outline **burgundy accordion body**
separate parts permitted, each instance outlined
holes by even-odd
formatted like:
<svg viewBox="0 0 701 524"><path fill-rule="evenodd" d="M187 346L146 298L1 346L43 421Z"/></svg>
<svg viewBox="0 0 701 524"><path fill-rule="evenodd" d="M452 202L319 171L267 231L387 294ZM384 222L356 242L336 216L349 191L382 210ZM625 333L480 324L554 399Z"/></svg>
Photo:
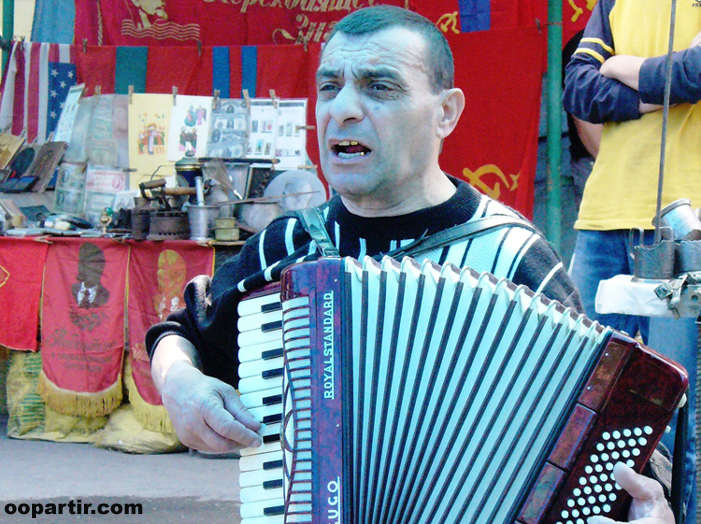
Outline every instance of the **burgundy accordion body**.
<svg viewBox="0 0 701 524"><path fill-rule="evenodd" d="M264 423L264 447L241 452L242 524L312 523L390 524L584 524L590 515L624 516L630 500L612 478L613 465L620 460L641 471L685 393L688 381L683 368L640 344L522 286L454 266L385 258L382 262L330 258L293 266L284 272L280 288L268 288L243 301L239 307L240 391L244 404Z"/></svg>

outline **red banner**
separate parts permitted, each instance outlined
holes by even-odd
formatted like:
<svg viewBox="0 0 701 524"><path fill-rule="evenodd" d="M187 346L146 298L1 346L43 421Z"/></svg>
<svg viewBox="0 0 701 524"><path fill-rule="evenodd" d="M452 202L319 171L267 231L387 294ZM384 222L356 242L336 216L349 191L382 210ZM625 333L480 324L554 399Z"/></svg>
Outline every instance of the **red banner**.
<svg viewBox="0 0 701 524"><path fill-rule="evenodd" d="M564 0L563 5L563 47L567 44L572 37L581 30L584 29L596 4L596 0Z"/></svg>
<svg viewBox="0 0 701 524"><path fill-rule="evenodd" d="M449 38L456 62L456 85L464 90L466 97L466 109L454 132L445 142L440 161L441 167L448 173L463 178L480 191L515 208L530 218L533 210L535 165L536 167L542 71L542 58L545 36L534 27L466 34Z"/></svg>
<svg viewBox="0 0 701 524"><path fill-rule="evenodd" d="M93 417L106 415L119 405L122 397L121 370L124 345L124 313L126 269L129 251L127 245L108 239L59 239L52 239L46 262L42 311L42 332L41 336L42 368L39 387L42 397L52 409L64 414Z"/></svg>
<svg viewBox="0 0 701 524"><path fill-rule="evenodd" d="M0 237L0 311L4 312L3 319L0 323L0 345L16 350L26 350L35 351L38 347L39 309L44 263L47 255L48 243L27 239L15 239L8 237Z"/></svg>
<svg viewBox="0 0 701 524"><path fill-rule="evenodd" d="M144 343L146 333L150 326L164 320L174 310L184 307L183 290L187 282L196 276L204 274L213 275L214 249L186 241L167 241L155 243L130 242L131 251L129 268L128 291L129 360L133 382L127 381L131 403L140 422L149 429L160 431L171 429L167 427L165 411L162 407L160 395L153 384L150 371L150 363Z"/></svg>
<svg viewBox="0 0 701 524"><path fill-rule="evenodd" d="M99 0L95 2L76 0L76 6L75 41L80 43L85 39L88 44L149 46L174 45L195 45L216 46L321 43L336 22L351 12L366 7L383 4L408 8L425 16L437 24L445 31L454 33L534 25L537 17L545 27L548 6L544 0L483 0L467 2L460 0L185 0L167 3L163 0L134 0L127 2L116 0ZM474 28L474 12L481 13L486 12L486 18ZM578 2L586 0L568 0Z"/></svg>

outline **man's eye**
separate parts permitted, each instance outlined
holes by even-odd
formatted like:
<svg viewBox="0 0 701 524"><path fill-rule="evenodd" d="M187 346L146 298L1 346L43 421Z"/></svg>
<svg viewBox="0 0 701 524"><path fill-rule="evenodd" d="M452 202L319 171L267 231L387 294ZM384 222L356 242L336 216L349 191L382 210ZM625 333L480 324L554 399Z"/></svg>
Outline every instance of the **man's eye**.
<svg viewBox="0 0 701 524"><path fill-rule="evenodd" d="M324 84L322 84L318 86L318 91L321 92L327 92L325 93L332 92L338 90L338 86L334 84L328 83Z"/></svg>

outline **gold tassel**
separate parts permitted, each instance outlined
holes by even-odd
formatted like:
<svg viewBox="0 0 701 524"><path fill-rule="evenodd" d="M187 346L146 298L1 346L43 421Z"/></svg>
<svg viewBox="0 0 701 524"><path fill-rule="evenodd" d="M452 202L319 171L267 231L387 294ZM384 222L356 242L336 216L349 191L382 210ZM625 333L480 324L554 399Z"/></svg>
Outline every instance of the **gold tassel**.
<svg viewBox="0 0 701 524"><path fill-rule="evenodd" d="M41 397L49 407L60 414L93 418L106 416L118 407L123 401L121 375L116 382L105 390L95 393L77 392L61 388L51 382L42 370L39 375L38 390Z"/></svg>
<svg viewBox="0 0 701 524"><path fill-rule="evenodd" d="M130 362L126 359L124 374L124 381L126 385L129 397L129 401L132 406L135 417L138 421L145 429L156 432L174 434L175 430L164 406L159 406L150 404L143 399L139 393L133 377Z"/></svg>

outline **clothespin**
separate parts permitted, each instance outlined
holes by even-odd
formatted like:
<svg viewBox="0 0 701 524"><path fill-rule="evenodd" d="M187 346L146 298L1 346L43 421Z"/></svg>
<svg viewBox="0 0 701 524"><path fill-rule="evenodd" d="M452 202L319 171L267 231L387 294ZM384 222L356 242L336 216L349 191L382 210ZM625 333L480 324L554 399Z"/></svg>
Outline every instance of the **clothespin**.
<svg viewBox="0 0 701 524"><path fill-rule="evenodd" d="M133 85L129 85L128 88L128 96L129 104L131 105L133 102L134 87Z"/></svg>
<svg viewBox="0 0 701 524"><path fill-rule="evenodd" d="M220 90L215 88L214 93L214 97L212 105L213 110L214 109L218 109L219 107L220 101L219 96L220 98Z"/></svg>
<svg viewBox="0 0 701 524"><path fill-rule="evenodd" d="M307 164L305 165L299 165L298 164L297 169L304 170L315 170L319 167L317 165L313 164Z"/></svg>
<svg viewBox="0 0 701 524"><path fill-rule="evenodd" d="M296 125L295 128L295 132L297 132L301 130L307 130L305 131L315 130L316 128L315 126L311 125Z"/></svg>
<svg viewBox="0 0 701 524"><path fill-rule="evenodd" d="M82 48L84 53L87 52L87 38L84 38L82 41Z"/></svg>
<svg viewBox="0 0 701 524"><path fill-rule="evenodd" d="M202 55L202 43L199 39L197 40L198 56L200 56Z"/></svg>
<svg viewBox="0 0 701 524"><path fill-rule="evenodd" d="M244 104L248 111L250 112L251 104L249 93L247 89L242 89L242 93L244 100Z"/></svg>
<svg viewBox="0 0 701 524"><path fill-rule="evenodd" d="M94 94L96 95L100 95L101 93L101 87L100 85L96 85L95 87Z"/></svg>
<svg viewBox="0 0 701 524"><path fill-rule="evenodd" d="M277 97L274 89L270 89L269 92L271 100L272 98L273 106L276 108L278 108L278 99Z"/></svg>
<svg viewBox="0 0 701 524"><path fill-rule="evenodd" d="M541 22L539 18L536 18L535 21L537 29L539 34L542 34L542 31Z"/></svg>
<svg viewBox="0 0 701 524"><path fill-rule="evenodd" d="M176 104L176 100L178 91L178 88L175 86L172 87L173 102L173 106L177 105Z"/></svg>

